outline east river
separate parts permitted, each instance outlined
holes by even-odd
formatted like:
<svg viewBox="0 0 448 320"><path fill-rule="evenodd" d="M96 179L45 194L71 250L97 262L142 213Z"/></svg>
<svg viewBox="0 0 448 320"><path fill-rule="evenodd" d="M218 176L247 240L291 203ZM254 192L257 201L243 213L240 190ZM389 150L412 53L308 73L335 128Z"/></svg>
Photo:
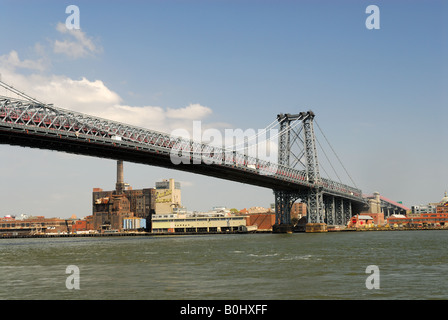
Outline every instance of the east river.
<svg viewBox="0 0 448 320"><path fill-rule="evenodd" d="M314 234L241 234L88 238L0 239L0 299L13 300L55 299L144 300L244 300L359 299L448 299L448 230L431 230L427 231L391 231L349 232Z"/></svg>

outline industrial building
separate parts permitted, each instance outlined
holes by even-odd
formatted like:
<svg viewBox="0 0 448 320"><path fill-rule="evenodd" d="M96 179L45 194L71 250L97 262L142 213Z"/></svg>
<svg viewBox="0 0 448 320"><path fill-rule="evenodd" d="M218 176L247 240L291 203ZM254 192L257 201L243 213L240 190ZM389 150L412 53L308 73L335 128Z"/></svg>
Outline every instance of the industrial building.
<svg viewBox="0 0 448 320"><path fill-rule="evenodd" d="M155 188L146 188L135 190L128 184L124 182L123 161L117 161L117 172L115 190L106 191L100 188L93 188L92 197L92 214L82 219L71 218L67 219L36 217L22 217L18 219L8 216L0 219L0 236L40 235L85 234L145 231L155 233L166 233L245 232L256 230L271 230L274 219L274 214L254 214L249 216L242 214L233 215L226 207L215 207L209 212L189 212L181 205L181 184L171 179L163 180L155 183Z"/></svg>
<svg viewBox="0 0 448 320"><path fill-rule="evenodd" d="M123 161L117 161L117 179L115 191L104 191L99 188L94 188L92 195L92 229L98 232L143 230L158 233L187 232L220 232L237 231L239 227L247 225L244 216L233 216L222 208L217 208L213 212L188 214L181 204L181 184L173 179L163 180L155 183L155 188L149 188L134 190L124 182ZM75 225L75 230L85 231L83 224L79 223Z"/></svg>
<svg viewBox="0 0 448 320"><path fill-rule="evenodd" d="M123 222L127 219L137 218L144 219L150 223L145 223L145 229L150 228L151 215L155 213L155 209L156 189L152 188L147 188L134 190L128 184L124 182L123 161L118 160L117 163L117 179L115 191L104 191L99 188L94 188L92 195L92 203L93 229L97 231L114 230L124 230Z"/></svg>
<svg viewBox="0 0 448 320"><path fill-rule="evenodd" d="M156 182L155 197L155 214L169 214L178 209L182 207L181 202L181 187L179 182L175 182L172 178L168 180L164 180L160 182Z"/></svg>

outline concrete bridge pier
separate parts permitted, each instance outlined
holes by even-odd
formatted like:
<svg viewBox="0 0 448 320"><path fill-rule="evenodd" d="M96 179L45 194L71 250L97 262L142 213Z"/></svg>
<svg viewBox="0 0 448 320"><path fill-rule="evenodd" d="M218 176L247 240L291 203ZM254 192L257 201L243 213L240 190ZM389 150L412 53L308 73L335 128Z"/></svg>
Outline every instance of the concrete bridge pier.
<svg viewBox="0 0 448 320"><path fill-rule="evenodd" d="M292 233L293 231L293 225L291 224L275 224L273 227L272 232L275 233Z"/></svg>
<svg viewBox="0 0 448 320"><path fill-rule="evenodd" d="M325 223L307 223L305 227L305 232L308 233L316 233L327 232L327 224Z"/></svg>

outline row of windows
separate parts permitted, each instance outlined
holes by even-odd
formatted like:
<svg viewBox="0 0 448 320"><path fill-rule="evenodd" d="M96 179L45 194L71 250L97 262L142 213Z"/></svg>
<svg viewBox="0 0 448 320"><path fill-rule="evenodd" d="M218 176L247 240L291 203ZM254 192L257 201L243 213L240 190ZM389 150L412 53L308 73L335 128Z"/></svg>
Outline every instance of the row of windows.
<svg viewBox="0 0 448 320"><path fill-rule="evenodd" d="M433 219L429 218L425 219L415 218L411 218L413 219L388 219L389 222L393 223L412 222L439 222L448 221L448 218L441 218Z"/></svg>
<svg viewBox="0 0 448 320"><path fill-rule="evenodd" d="M151 231L154 233L170 233L175 232L173 233L180 232L217 232L219 231L217 227L208 227L210 228L204 227L191 227L189 228L177 228L173 229L163 228L156 228ZM222 232L236 231L236 228L230 227L221 227L220 230Z"/></svg>
<svg viewBox="0 0 448 320"><path fill-rule="evenodd" d="M200 218L182 219L153 219L154 222L184 222L203 221L220 221L218 220L225 221L231 218L222 217L224 218ZM231 220L233 221L244 220L244 218L232 218Z"/></svg>
<svg viewBox="0 0 448 320"><path fill-rule="evenodd" d="M33 226L31 227L44 226L52 226L63 225L58 223L59 224L52 223L48 224L44 223L2 223L4 224L0 224L1 229L2 228L6 228L23 227L28 227Z"/></svg>
<svg viewBox="0 0 448 320"><path fill-rule="evenodd" d="M5 224L5 223L0 225L3 228L20 227L29 227L30 225L30 223L17 223L17 224L15 223L11 224L9 223ZM44 226L43 222L42 224L33 224L33 226L35 225L39 226L40 225Z"/></svg>

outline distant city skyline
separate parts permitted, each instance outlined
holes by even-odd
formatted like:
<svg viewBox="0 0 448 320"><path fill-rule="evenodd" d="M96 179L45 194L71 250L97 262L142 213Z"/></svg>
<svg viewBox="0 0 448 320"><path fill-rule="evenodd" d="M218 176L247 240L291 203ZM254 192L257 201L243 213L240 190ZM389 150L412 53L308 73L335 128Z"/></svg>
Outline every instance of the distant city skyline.
<svg viewBox="0 0 448 320"><path fill-rule="evenodd" d="M262 129L274 121L278 113L295 113L311 110L356 185L367 195L376 192L408 207L440 201L448 187L448 174L446 141L448 112L448 32L446 25L447 1L252 1L131 1L21 2L0 0L0 27L7 31L0 46L0 75L2 80L40 100L65 108L168 133L181 128L191 130L194 121L201 121L203 129ZM116 161L6 145L1 145L2 163L0 167L0 216L25 214L67 218L73 215L83 217L92 214L92 188L115 189ZM268 208L274 201L272 190L183 172L124 162L124 179L134 188L154 187L157 181L173 178L182 184L182 203L189 210L206 211L217 205L240 209L259 206ZM378 6L379 29L368 29L372 13L365 13L369 4ZM69 5L79 8L79 29L66 27L74 22ZM0 87L0 96L7 93ZM318 151L321 160L326 156Z"/></svg>

